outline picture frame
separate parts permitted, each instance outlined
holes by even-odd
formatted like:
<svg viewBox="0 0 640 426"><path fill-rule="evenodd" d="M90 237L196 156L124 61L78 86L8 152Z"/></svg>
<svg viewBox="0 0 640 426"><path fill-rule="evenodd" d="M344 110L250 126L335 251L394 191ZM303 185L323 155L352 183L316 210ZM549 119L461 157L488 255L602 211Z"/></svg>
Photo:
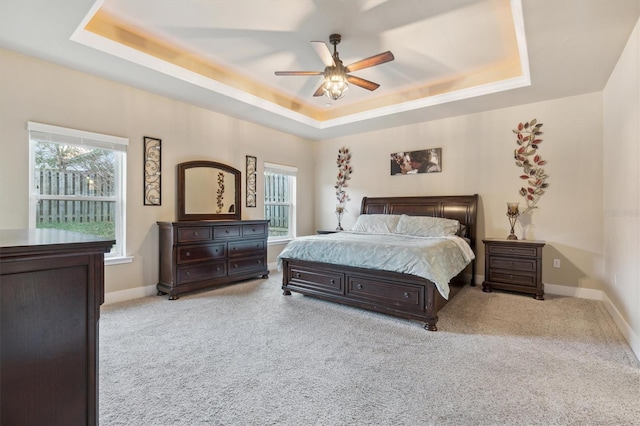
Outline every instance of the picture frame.
<svg viewBox="0 0 640 426"><path fill-rule="evenodd" d="M397 152L390 154L390 175L406 175L426 173L437 173L442 171L442 148L430 148L422 150Z"/></svg>
<svg viewBox="0 0 640 426"><path fill-rule="evenodd" d="M143 202L145 206L161 206L161 139L154 138L145 136L143 146L143 190L144 198Z"/></svg>
<svg viewBox="0 0 640 426"><path fill-rule="evenodd" d="M257 179L257 159L255 156L251 156L247 155L246 158L246 207L255 208L257 205L256 195Z"/></svg>

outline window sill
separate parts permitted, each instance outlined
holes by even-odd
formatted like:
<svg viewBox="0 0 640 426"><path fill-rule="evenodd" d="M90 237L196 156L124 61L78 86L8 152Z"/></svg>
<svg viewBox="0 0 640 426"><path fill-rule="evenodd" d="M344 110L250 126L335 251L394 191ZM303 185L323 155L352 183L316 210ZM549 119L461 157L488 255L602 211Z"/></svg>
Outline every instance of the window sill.
<svg viewBox="0 0 640 426"><path fill-rule="evenodd" d="M133 259L133 256L125 256L121 257L115 257L105 258L104 262L105 266L114 265L119 264L132 263Z"/></svg>

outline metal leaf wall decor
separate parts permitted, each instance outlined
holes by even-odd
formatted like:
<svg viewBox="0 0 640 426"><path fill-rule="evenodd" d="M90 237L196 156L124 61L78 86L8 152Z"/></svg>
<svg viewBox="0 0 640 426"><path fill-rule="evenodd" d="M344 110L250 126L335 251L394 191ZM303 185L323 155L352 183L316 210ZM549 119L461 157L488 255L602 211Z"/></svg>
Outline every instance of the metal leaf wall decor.
<svg viewBox="0 0 640 426"><path fill-rule="evenodd" d="M544 194L549 185L546 181L548 177L542 167L547 163L537 152L539 145L544 141L539 137L544 133L540 130L543 124L534 119L529 122L519 123L516 129L513 130L517 137L516 142L519 147L514 150L514 157L516 161L516 165L523 168L524 173L520 175L520 178L527 181L528 186L520 189L519 193L525 200L527 207L521 214L525 214L536 208L541 196Z"/></svg>

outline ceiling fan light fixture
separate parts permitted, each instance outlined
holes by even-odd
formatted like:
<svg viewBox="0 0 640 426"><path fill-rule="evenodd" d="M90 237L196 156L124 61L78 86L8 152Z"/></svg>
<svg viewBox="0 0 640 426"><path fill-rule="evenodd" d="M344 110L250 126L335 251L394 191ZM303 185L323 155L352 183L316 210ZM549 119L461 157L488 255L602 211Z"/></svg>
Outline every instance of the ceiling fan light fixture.
<svg viewBox="0 0 640 426"><path fill-rule="evenodd" d="M325 75L323 87L324 94L329 98L335 100L343 98L350 87L347 82L346 73L341 64L335 64L338 66L332 67L327 67L325 70Z"/></svg>

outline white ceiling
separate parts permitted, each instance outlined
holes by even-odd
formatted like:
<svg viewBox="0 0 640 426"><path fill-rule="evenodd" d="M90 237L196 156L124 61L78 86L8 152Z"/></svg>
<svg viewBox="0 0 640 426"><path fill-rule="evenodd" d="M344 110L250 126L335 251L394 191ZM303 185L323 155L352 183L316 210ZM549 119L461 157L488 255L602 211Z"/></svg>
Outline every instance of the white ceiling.
<svg viewBox="0 0 640 426"><path fill-rule="evenodd" d="M0 47L16 51L310 139L320 139L602 90L640 14L640 0L205 0L0 0ZM343 35L338 50L345 65L390 49L396 60L353 73L382 85L373 93L352 85L345 98L336 101L312 96L322 77L276 77L273 71L322 71L324 67L309 41L326 41L333 32ZM106 37L84 29L97 16L105 16L126 28L128 36ZM213 74L197 72L185 65L184 57L196 63L214 70ZM134 38L138 46L152 45L145 53L122 44ZM152 54L160 46L175 54L172 60ZM518 62L517 77L512 76L514 57Z"/></svg>

